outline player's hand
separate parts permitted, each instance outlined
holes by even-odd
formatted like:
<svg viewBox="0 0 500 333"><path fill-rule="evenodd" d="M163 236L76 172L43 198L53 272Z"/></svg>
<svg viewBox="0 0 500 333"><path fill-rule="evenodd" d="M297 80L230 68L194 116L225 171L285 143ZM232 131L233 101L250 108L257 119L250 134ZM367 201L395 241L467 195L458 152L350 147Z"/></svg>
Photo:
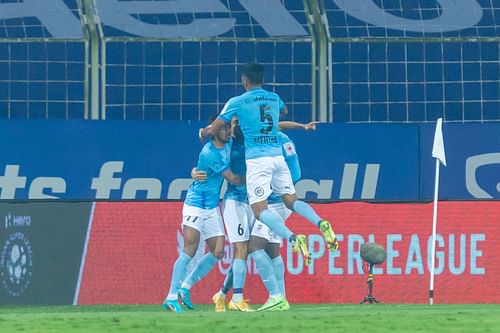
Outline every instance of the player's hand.
<svg viewBox="0 0 500 333"><path fill-rule="evenodd" d="M200 128L198 132L198 136L201 142L202 141L206 138L206 133L207 129L208 129L212 126L211 124L209 125L205 128Z"/></svg>
<svg viewBox="0 0 500 333"><path fill-rule="evenodd" d="M193 168L191 172L191 174L192 178L198 181L202 182L206 180L207 179L207 175L205 171L198 171L197 168Z"/></svg>
<svg viewBox="0 0 500 333"><path fill-rule="evenodd" d="M320 123L318 121L314 121L304 125L304 130L309 131L315 131L316 129L316 124Z"/></svg>

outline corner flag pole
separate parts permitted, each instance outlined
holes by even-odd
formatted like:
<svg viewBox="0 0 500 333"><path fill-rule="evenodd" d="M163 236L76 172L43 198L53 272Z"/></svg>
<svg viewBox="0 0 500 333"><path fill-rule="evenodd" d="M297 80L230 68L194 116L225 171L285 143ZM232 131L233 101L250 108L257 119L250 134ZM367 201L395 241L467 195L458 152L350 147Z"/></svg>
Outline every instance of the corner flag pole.
<svg viewBox="0 0 500 333"><path fill-rule="evenodd" d="M431 261L430 276L429 299L429 304L431 305L433 304L434 288L434 278L435 262L435 258L436 244L435 244L437 224L437 208L438 204L439 172L439 159L436 159L435 176L434 196L433 207L433 216L432 239Z"/></svg>
<svg viewBox="0 0 500 333"><path fill-rule="evenodd" d="M432 153L432 157L436 158L435 171L434 201L433 204L433 217L432 240L431 261L430 276L429 299L429 304L433 305L434 287L435 256L436 245L435 242L436 238L437 220L438 196L439 184L439 180L440 162L446 167L446 159L445 154L443 137L442 130L442 118L439 118L437 121L434 138Z"/></svg>

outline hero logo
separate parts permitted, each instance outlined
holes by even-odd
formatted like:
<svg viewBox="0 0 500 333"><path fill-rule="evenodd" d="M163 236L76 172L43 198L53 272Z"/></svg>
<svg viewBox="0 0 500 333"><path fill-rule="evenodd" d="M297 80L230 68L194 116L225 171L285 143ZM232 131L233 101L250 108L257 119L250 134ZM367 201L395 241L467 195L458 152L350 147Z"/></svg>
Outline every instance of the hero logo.
<svg viewBox="0 0 500 333"><path fill-rule="evenodd" d="M95 6L102 23L115 29L138 36L158 38L173 38L177 37L198 38L221 36L235 27L236 19L229 17L212 17L216 14L227 14L231 11L219 0L190 0L144 1L95 0ZM367 23L398 30L426 33L461 30L475 26L482 19L482 9L476 0L438 0L441 16L426 20L414 20L393 15L378 6L374 0L329 0L350 15ZM25 0L21 2L9 2L0 4L0 20L28 17L37 17L53 37L66 38L83 38L80 21L65 4L63 0ZM304 36L309 34L285 7L281 0L238 0L241 5L255 21L259 23L269 36ZM140 16L152 14L212 14L207 18L194 18L189 24L153 24L141 21Z"/></svg>
<svg viewBox="0 0 500 333"><path fill-rule="evenodd" d="M122 184L123 179L116 174L123 172L124 161L108 161L101 165L98 176L92 178L90 188L95 191L95 199L105 199L116 198L116 191L121 191L121 199L137 199L138 192L145 192L145 199L161 199L163 183L159 178L129 178ZM53 193L66 194L66 179L59 177L36 177L29 185L28 199L59 199ZM19 175L20 165L6 165L4 175L0 175L0 199L21 199L15 195L17 190L27 188L27 177ZM332 195L334 180L328 179L322 179L318 182L310 179L302 179L295 186L298 198L305 198L308 193L315 193L318 199L332 199ZM340 188L339 199L353 199L356 184L358 177L358 163L345 163ZM362 186L361 199L375 199L379 174L380 164L366 164ZM181 199L183 192L187 191L192 182L190 178L176 178L169 185L166 199ZM84 197L73 197L73 199L91 199L90 195L85 191Z"/></svg>
<svg viewBox="0 0 500 333"><path fill-rule="evenodd" d="M5 229L11 228L14 227L27 227L31 226L31 216L28 215L14 216L9 212L5 217L4 221L5 223Z"/></svg>
<svg viewBox="0 0 500 333"><path fill-rule="evenodd" d="M29 285L32 272L32 268L33 264L32 259L32 251L30 242L22 232L13 232L9 237L4 244L1 254L0 263L0 273L3 285L8 293L12 296L18 296L22 295Z"/></svg>

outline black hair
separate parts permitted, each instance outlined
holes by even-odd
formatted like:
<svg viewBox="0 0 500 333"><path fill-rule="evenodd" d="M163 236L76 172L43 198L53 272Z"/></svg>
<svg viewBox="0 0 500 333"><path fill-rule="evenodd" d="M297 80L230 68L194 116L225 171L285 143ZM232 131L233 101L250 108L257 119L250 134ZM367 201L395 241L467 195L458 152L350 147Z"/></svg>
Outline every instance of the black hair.
<svg viewBox="0 0 500 333"><path fill-rule="evenodd" d="M243 66L243 68L242 75L246 77L251 84L261 84L263 83L264 73L264 68L261 64L255 63L248 63Z"/></svg>

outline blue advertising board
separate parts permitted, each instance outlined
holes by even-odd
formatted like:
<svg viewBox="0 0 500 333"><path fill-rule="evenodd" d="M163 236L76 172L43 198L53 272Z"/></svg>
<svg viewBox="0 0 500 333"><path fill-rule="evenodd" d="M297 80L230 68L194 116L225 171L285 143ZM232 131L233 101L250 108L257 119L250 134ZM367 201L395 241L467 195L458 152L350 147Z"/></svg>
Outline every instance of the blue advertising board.
<svg viewBox="0 0 500 333"><path fill-rule="evenodd" d="M443 136L447 162L447 166L440 169L440 182L439 195L441 199L500 199L500 123L487 123L483 124L477 123L469 124L445 123L443 127ZM421 194L420 198L424 200L433 198L435 171L435 161L431 156L435 125L420 125Z"/></svg>
<svg viewBox="0 0 500 333"><path fill-rule="evenodd" d="M128 123L109 121L103 122L69 121L38 122L6 121L1 124L1 165L3 179L0 175L1 199L22 199L55 197L69 199L116 199L129 198L122 192L133 193L137 192L137 198L165 198L168 183L175 178L190 176L190 170L195 163L201 146L196 136L196 129L201 125L193 126L188 123L166 122L132 122ZM149 196L145 192L149 189Z"/></svg>
<svg viewBox="0 0 500 333"><path fill-rule="evenodd" d="M69 200L182 199L191 182L190 171L195 164L202 146L197 137L197 130L206 124L201 122L105 121L107 122L75 121L38 122L24 121L0 121L0 199L64 199ZM434 126L413 124L319 124L316 132L288 131L289 136L295 143L300 157L303 178L296 185L299 197L315 200L416 201L432 199L434 179L434 161L431 157ZM448 163L442 172L440 197L444 199L500 199L499 173L500 167L500 123L482 124L446 124L443 130Z"/></svg>
<svg viewBox="0 0 500 333"><path fill-rule="evenodd" d="M310 198L353 200L414 200L418 197L418 153L418 125L356 124L319 125L316 132L293 131L288 133L296 145L302 167L303 178L325 183L333 180L333 190L329 197L311 195ZM301 188L299 183L297 187L299 194Z"/></svg>

